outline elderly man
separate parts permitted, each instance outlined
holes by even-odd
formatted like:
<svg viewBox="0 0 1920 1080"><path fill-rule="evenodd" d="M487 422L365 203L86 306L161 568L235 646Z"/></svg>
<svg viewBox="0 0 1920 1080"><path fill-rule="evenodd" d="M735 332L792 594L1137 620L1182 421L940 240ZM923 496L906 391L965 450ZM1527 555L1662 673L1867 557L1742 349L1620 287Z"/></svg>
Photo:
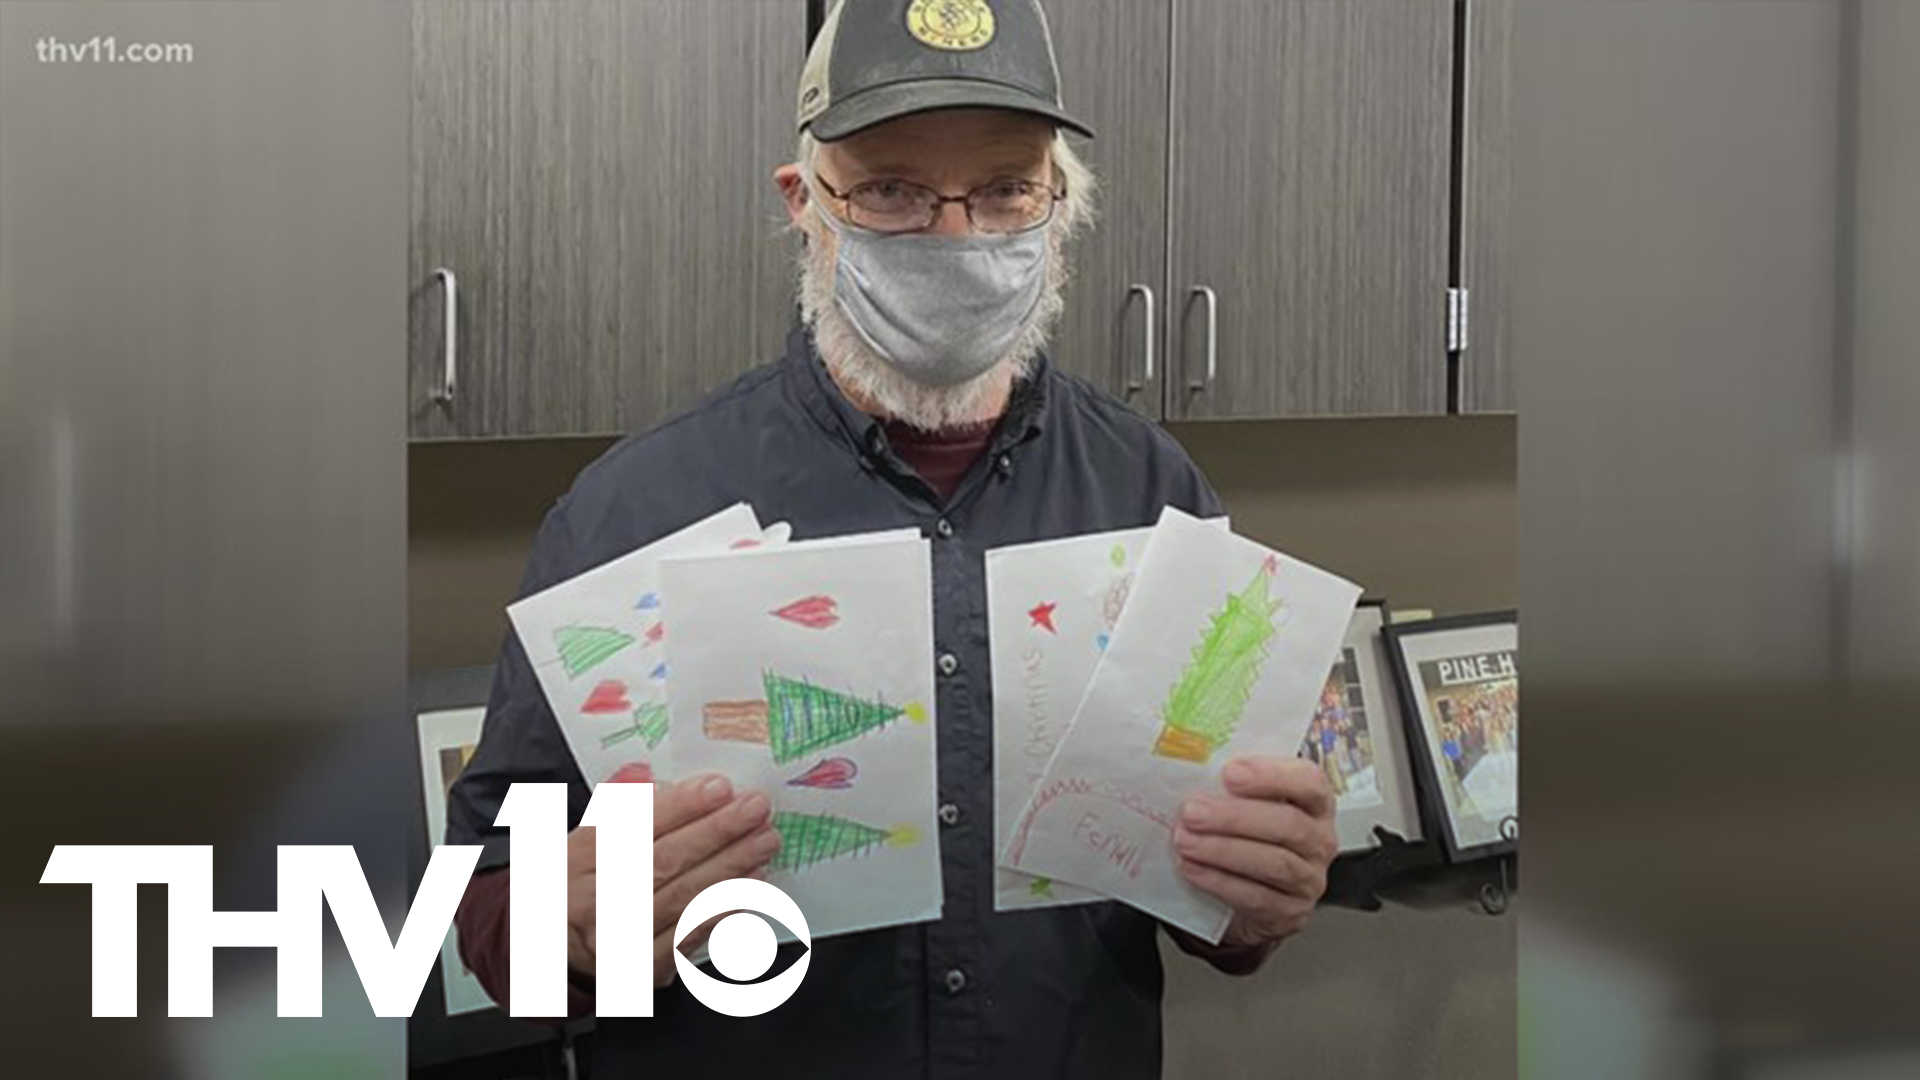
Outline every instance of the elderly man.
<svg viewBox="0 0 1920 1080"><path fill-rule="evenodd" d="M1093 182L1061 131L1092 134L1063 110L1045 20L1033 0L844 0L823 29L802 79L799 159L775 177L804 245L798 326L781 360L748 374L683 417L620 444L580 476L542 526L522 588L536 592L743 499L804 537L913 526L931 537L939 682L936 708L944 911L938 921L818 940L799 992L774 1012L746 1021L711 1013L678 988L661 992L655 1018L600 1023L595 1068L602 1076L1149 1077L1159 1074L1161 969L1155 920L1116 902L1000 914L993 910L991 707L983 554L996 546L1153 523L1167 504L1204 516L1223 510L1202 476L1167 434L1095 389L1051 367L1041 350L1062 306L1066 239L1090 217ZM1179 946L1230 972L1249 972L1308 919L1335 850L1331 796L1321 771L1298 760L1238 759L1224 770L1224 791L1188 803L1174 841L1184 874L1237 912L1219 947L1172 934ZM492 821L511 782L567 782L576 824L589 794L520 649L510 637L500 658L484 738L452 797L450 840L487 848L458 920L464 957L496 999L507 992L507 840ZM759 873L778 848L766 793L736 790L720 777L690 777L656 790L655 966L663 987L673 979L669 937L688 900L713 882ZM590 1014L596 917L590 832L577 830L570 846L570 952L578 1014Z"/></svg>

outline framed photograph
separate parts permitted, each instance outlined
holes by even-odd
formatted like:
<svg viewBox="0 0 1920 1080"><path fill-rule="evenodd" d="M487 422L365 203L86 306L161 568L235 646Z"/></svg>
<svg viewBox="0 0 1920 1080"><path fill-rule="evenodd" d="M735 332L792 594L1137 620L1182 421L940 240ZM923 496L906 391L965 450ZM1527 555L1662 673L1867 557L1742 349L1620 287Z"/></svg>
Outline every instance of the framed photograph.
<svg viewBox="0 0 1920 1080"><path fill-rule="evenodd" d="M1449 860L1457 862L1510 852L1516 844L1503 834L1502 823L1518 816L1518 613L1503 612L1389 625L1382 631L1405 714L1408 741L1432 818Z"/></svg>
<svg viewBox="0 0 1920 1080"><path fill-rule="evenodd" d="M483 706L418 713L416 717L429 850L445 837L447 804L452 786L472 756L478 743L485 713ZM441 970L446 1013L450 1016L492 1007L493 1003L460 958L454 930L450 929L442 946Z"/></svg>
<svg viewBox="0 0 1920 1080"><path fill-rule="evenodd" d="M434 846L445 840L447 793L476 749L493 677L491 666L440 670L413 674L409 684L409 708L417 733L417 768L408 772L421 786L410 830L410 878L416 889ZM439 1068L459 1063L464 1070L480 1059L507 1060L496 1055L542 1055L565 1037L561 1031L514 1020L494 1006L459 957L452 928L442 946L442 960L430 974L407 1028L407 1056L411 1069ZM591 1019L569 1027L573 1035L591 1029Z"/></svg>
<svg viewBox="0 0 1920 1080"><path fill-rule="evenodd" d="M1377 846L1374 827L1383 827L1412 843L1424 837L1400 704L1393 689L1382 632L1388 617L1384 601L1363 601L1356 610L1322 693L1299 756L1321 766L1337 797L1336 825L1342 854L1365 852Z"/></svg>

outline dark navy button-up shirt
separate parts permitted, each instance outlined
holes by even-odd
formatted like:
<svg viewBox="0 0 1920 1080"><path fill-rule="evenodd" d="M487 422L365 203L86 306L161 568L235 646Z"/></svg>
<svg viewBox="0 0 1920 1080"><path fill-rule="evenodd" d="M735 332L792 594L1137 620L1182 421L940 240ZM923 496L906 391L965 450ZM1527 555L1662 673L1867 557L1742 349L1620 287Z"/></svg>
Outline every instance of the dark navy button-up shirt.
<svg viewBox="0 0 1920 1080"><path fill-rule="evenodd" d="M986 452L945 500L892 452L880 423L852 407L825 370L804 330L794 331L783 360L749 373L692 411L649 432L624 440L585 470L549 513L536 542L521 593L532 594L640 547L739 501L750 502L763 522L789 521L799 539L914 526L931 540L934 631L940 657L935 711L944 905L939 921L816 940L804 983L788 1002L760 1018L734 1019L708 1010L677 985L659 992L655 1018L599 1022L595 1072L606 1077L953 1078L1145 1078L1159 1076L1162 972L1154 919L1115 902L999 914L993 910L995 855L990 671L983 553L994 547L1152 524L1167 504L1209 518L1223 509L1201 474L1170 435L1099 390L1040 361L1015 392ZM482 740L452 795L447 842L484 845L482 869L508 862L507 833L492 824L511 782L566 782L575 825L590 795L519 645L510 634L498 663ZM783 970L800 946L787 945L773 970Z"/></svg>

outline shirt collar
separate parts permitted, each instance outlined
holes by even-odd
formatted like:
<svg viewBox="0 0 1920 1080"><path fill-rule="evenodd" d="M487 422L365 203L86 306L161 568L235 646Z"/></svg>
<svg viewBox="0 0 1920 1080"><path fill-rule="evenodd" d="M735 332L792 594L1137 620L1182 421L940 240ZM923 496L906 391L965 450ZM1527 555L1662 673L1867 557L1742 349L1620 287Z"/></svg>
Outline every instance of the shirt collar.
<svg viewBox="0 0 1920 1080"><path fill-rule="evenodd" d="M789 384L801 405L828 435L845 443L857 453L870 453L886 444L880 421L854 406L831 377L815 347L810 329L797 324L789 334L785 359ZM1050 362L1044 355L1035 358L1026 377L1015 384L990 452L1001 454L1040 435L1053 397L1048 391L1053 374Z"/></svg>

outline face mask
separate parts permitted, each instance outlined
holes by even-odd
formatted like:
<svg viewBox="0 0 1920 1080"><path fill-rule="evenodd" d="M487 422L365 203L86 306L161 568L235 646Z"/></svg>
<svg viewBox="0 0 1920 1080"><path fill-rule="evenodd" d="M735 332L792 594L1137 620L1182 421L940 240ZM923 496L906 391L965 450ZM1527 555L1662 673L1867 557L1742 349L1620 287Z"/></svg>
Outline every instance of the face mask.
<svg viewBox="0 0 1920 1080"><path fill-rule="evenodd" d="M837 304L870 347L904 376L921 385L940 387L958 385L985 373L1006 354L1026 327L1044 294L1049 258L1048 229L1044 227L1017 234L950 237L915 235L890 236L848 225L822 209L821 216L838 237L835 295Z"/></svg>

